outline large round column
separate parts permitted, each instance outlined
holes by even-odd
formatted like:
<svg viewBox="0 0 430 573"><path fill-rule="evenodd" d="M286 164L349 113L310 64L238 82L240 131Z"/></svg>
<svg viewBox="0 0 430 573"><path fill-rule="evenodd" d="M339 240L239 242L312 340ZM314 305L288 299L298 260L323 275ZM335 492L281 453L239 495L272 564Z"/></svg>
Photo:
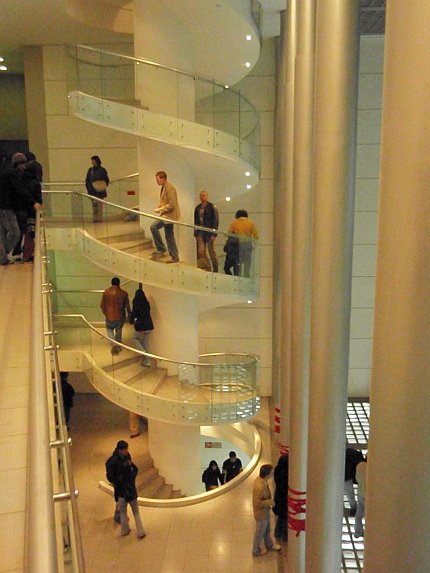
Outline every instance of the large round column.
<svg viewBox="0 0 430 573"><path fill-rule="evenodd" d="M358 30L359 0L317 0L315 88L313 267L309 417L306 546L306 572L311 573L334 573L341 570L341 532L343 504L345 432L348 368L353 224L358 57L359 37Z"/></svg>
<svg viewBox="0 0 430 573"><path fill-rule="evenodd" d="M280 165L279 170L279 185L275 185L275 203L280 207L275 209L275 217L278 222L277 234L280 238L277 248L277 255L278 265L274 262L274 269L279 265L278 282L275 286L279 299L279 303L276 311L278 324L278 329L274 331L275 352L279 359L279 401L281 413L280 442L284 447L289 445L290 380L291 374L290 368L291 352L291 308L292 286L291 282L292 262L292 232L293 166L294 118L294 68L296 35L296 0L292 0L288 4L287 12L283 17L283 33L281 49L282 85L278 93L279 99L278 103L279 125L277 133Z"/></svg>
<svg viewBox="0 0 430 573"><path fill-rule="evenodd" d="M315 0L301 0L297 6L297 49L295 65L295 99L293 193L293 238L292 261L292 320L290 412L290 460L289 487L296 492L306 492L307 484L307 466L309 378L312 258L312 208L314 85L315 27ZM305 573L305 534L296 526L299 536L291 526L304 521L306 516L296 512L291 519L288 552L288 560L292 573ZM300 494L293 494L292 499L301 498Z"/></svg>
<svg viewBox="0 0 430 573"><path fill-rule="evenodd" d="M153 61L171 68L192 70L193 58L190 33L177 17L172 16L160 0L135 0L133 7L135 56ZM152 287L144 288L150 297L155 329L151 337L150 350L161 356L180 361L198 362L198 305L192 295ZM194 178L188 163L179 155L175 147L161 142L138 138L139 186L139 206L145 212L155 214L153 209L159 205L160 189L155 180L155 173L160 170L166 171L169 180L177 189L182 222L193 223L194 205L198 202ZM184 494L199 492L201 468L199 451L200 427L165 423L149 420L148 428L150 452L156 466L164 477ZM141 64L136 67L136 96L142 106L155 113L174 118L178 118L194 120L194 79L166 70L154 68ZM181 228L175 224L175 235L178 246L180 260L195 264L195 242L192 229ZM175 365L159 362L159 367L167 367L169 376L175 374ZM145 233L150 237L149 222L144 222ZM164 241L164 230L160 231Z"/></svg>
<svg viewBox="0 0 430 573"><path fill-rule="evenodd" d="M430 39L428 33L430 22L430 3L426 0L411 0L407 2L387 2L383 104L381 164L372 381L371 388L371 419L366 506L365 573L391 573L395 571L425 572L430 570L430 555L428 539L430 530L430 456L428 443L430 400L430 234L429 230L430 202L429 184L430 130Z"/></svg>

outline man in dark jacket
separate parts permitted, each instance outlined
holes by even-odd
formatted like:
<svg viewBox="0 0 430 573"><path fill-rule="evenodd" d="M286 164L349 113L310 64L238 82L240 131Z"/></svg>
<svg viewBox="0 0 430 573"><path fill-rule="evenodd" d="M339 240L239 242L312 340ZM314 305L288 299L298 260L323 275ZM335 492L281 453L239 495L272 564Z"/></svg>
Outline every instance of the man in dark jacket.
<svg viewBox="0 0 430 573"><path fill-rule="evenodd" d="M288 490L289 468L289 456L287 454L280 456L280 457L274 471L274 475L275 487L273 512L277 515L277 520L274 533L275 537L285 542L288 542Z"/></svg>
<svg viewBox="0 0 430 573"><path fill-rule="evenodd" d="M21 235L16 214L16 206L22 204L26 210L32 201L23 184L21 174L16 166L26 163L26 157L22 154L14 154L16 161L14 165L10 164L5 165L1 168L0 175L0 265L6 265L13 261L13 258L8 258L8 254L12 251L20 239Z"/></svg>
<svg viewBox="0 0 430 573"><path fill-rule="evenodd" d="M106 478L114 485L114 495L119 505L121 528L121 535L128 535L130 531L127 515L127 504L130 504L135 520L137 534L140 539L146 536L140 516L137 500L137 492L135 484L135 480L138 472L138 468L132 461L131 456L128 451L128 443L120 439L112 456L106 461Z"/></svg>
<svg viewBox="0 0 430 573"><path fill-rule="evenodd" d="M355 515L356 510L357 506L353 483L357 483L355 479L356 475L356 468L358 464L364 460L363 453L359 451L352 448L346 448L345 463L345 493L348 499L351 511L351 515Z"/></svg>
<svg viewBox="0 0 430 573"><path fill-rule="evenodd" d="M85 183L88 194L99 199L104 199L107 197L107 193L106 189L109 184L109 179L107 171L101 164L101 160L99 156L94 155L91 158L92 167L88 169ZM103 203L96 200L92 200L93 212L93 222L98 223L103 221Z"/></svg>
<svg viewBox="0 0 430 573"><path fill-rule="evenodd" d="M218 261L215 251L214 244L217 234L215 233L195 230L194 235L196 237L197 253L197 267L203 270L208 271L218 272ZM199 195L201 203L195 207L194 216L194 224L199 226L206 227L210 229L218 229L219 223L219 214L216 206L208 201L208 193L202 190ZM206 250L206 247L209 254L210 259L212 263L212 270Z"/></svg>

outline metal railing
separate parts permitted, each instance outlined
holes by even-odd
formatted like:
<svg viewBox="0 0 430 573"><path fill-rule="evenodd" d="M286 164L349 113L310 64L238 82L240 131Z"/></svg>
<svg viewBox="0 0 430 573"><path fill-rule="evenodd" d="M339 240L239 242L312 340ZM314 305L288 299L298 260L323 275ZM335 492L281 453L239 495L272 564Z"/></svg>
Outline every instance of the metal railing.
<svg viewBox="0 0 430 573"><path fill-rule="evenodd" d="M259 410L260 402L257 378L258 358L253 355L241 353L215 353L202 355L199 362L173 360L165 357L135 349L127 344L115 342L124 352L112 355L108 352L113 340L92 324L81 314L63 314L55 314L55 327L59 331L61 351L78 352L82 357L82 369L89 380L99 392L118 405L150 418L180 423L206 425L211 424L231 423L252 417ZM154 370L142 370L138 358L145 358L159 371L156 377L152 377Z"/></svg>
<svg viewBox="0 0 430 573"><path fill-rule="evenodd" d="M125 105L132 109L157 115L156 136L181 140L185 143L184 135L192 137L194 143L202 138L207 142L209 131L205 129L203 137L202 127L211 129L213 148L219 152L223 148L227 153L229 146L234 154L249 162L259 171L260 162L259 151L260 138L259 115L254 105L236 89L210 78L148 60L83 45L68 46L68 90L71 109L79 114L83 113L88 120L103 121L129 132L151 135L147 124L151 122L149 115L131 118ZM153 85L168 86L168 90L164 90L165 98L152 98ZM176 139L173 134L172 122L178 123L175 129L185 128ZM100 106L100 100L104 100L108 107ZM232 136L234 140L227 142L226 135Z"/></svg>
<svg viewBox="0 0 430 573"><path fill-rule="evenodd" d="M136 275L136 258L148 263L152 242L147 238L152 237L151 224L157 221L173 224L178 238L180 255L184 252L195 257L195 232L201 232L216 235L214 245L218 261L218 273L191 273L188 284L184 285L184 269L177 264L174 269L165 269L166 265L158 264L145 274L152 279L161 281L153 284L163 284L167 281L171 288L183 288L196 292L243 295L252 298L258 295L260 251L258 240L250 237L170 219L104 200L96 198L87 194L73 191L43 190L46 225L51 228L61 228L61 238L57 233L56 237L65 240L64 228L82 229L82 236L78 240L80 248L89 253L94 253L94 260L107 260L112 247L124 252L121 259L123 266L117 272L123 276L142 282ZM115 242L118 223L135 221L139 219L135 227L129 226L130 234L134 239L136 248L132 255ZM95 201L103 205L103 225L94 224L92 216L92 203ZM186 271L190 271L190 265L195 266L194 260L189 260L181 256L181 261L187 263ZM230 242L233 242L234 254L229 259L225 253L229 249ZM233 280L228 280L220 274L224 271L227 275L235 275ZM119 232L123 241L127 229L122 226ZM177 274L172 282L172 272ZM197 268L202 263L198 259Z"/></svg>
<svg viewBox="0 0 430 573"><path fill-rule="evenodd" d="M85 568L78 516L77 499L78 493L74 485L70 453L70 443L65 422L57 353L56 334L53 328L50 295L46 269L45 238L39 212L37 216L33 284L32 344L33 386L30 394L28 455L29 461L25 547L25 570L32 573L54 573L65 570L75 573L84 573Z"/></svg>

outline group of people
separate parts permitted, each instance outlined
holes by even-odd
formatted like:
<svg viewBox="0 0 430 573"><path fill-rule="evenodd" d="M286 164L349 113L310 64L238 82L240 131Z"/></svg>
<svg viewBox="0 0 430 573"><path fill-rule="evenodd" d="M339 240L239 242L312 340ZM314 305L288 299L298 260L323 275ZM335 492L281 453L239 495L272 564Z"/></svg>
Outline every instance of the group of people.
<svg viewBox="0 0 430 573"><path fill-rule="evenodd" d="M114 276L111 281L111 286L105 290L102 296L100 307L105 317L106 328L108 337L112 340L111 353L118 354L122 349L121 345L116 343L122 343L122 332L125 321L127 320L134 325L134 339L137 349L148 353L150 335L154 327L151 315L151 310L150 303L143 290L142 284L139 285L132 302L132 308L130 305L128 293L120 287L120 279ZM149 356L142 356L141 362L144 367L151 367L151 362Z"/></svg>
<svg viewBox="0 0 430 573"><path fill-rule="evenodd" d="M26 154L19 152L13 154L10 161L3 160L0 167L0 265L8 265L15 262L29 262L33 261L36 210L40 209L42 202L42 192L41 185L43 174L42 166L36 159L35 155L30 152Z"/></svg>
<svg viewBox="0 0 430 573"><path fill-rule="evenodd" d="M166 171L158 171L155 176L157 185L161 187L159 202L154 211L159 218L152 223L150 228L156 250L151 255L151 260L160 262L169 256L165 262L170 264L179 262L179 253L175 235L174 225L171 221L179 221L181 215L176 187L168 180ZM236 212L235 217L228 230L230 235L224 246L225 257L224 272L230 275L242 275L249 278L251 268L253 245L253 239L258 239L258 233L255 223L248 218L248 212L242 209ZM210 201L207 191L200 191L200 203L194 208L194 226L210 229L207 231L196 228L194 234L196 241L197 267L205 271L218 272L219 266L217 255L215 249L215 242L219 225L219 215L217 207ZM100 156L91 156L92 165L88 170L85 183L89 195L95 198L92 202L93 208L93 222L98 223L103 221L103 203L96 199L106 199L109 182L108 173L101 163ZM159 231L164 228L166 245Z"/></svg>
<svg viewBox="0 0 430 573"><path fill-rule="evenodd" d="M208 466L204 471L202 475L202 481L205 485L206 492L217 488L218 486L229 482L243 471L241 460L237 456L235 451L229 451L229 457L224 462L222 466L222 472L221 472L217 463L215 460L211 460Z"/></svg>

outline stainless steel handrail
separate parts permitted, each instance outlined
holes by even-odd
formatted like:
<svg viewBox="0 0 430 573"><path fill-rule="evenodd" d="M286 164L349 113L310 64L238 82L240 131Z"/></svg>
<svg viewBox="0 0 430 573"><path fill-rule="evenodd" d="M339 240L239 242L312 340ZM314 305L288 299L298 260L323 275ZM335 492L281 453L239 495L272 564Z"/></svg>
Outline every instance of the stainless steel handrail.
<svg viewBox="0 0 430 573"><path fill-rule="evenodd" d="M201 362L197 363L193 362L173 360L168 358L141 351L119 342L115 342L115 344L142 356L146 356L153 359L179 365L184 365L196 367L211 367L216 366L212 363L205 363ZM248 358L251 359L247 362L241 362L228 365L231 366L244 366L257 363L258 359L255 355L243 353L212 353L200 355L204 357L212 356L217 357L228 356ZM98 335L107 340L111 345L112 341L108 336L101 332L88 321L84 315L80 314L55 313L53 318L79 318L93 331Z"/></svg>
<svg viewBox="0 0 430 573"><path fill-rule="evenodd" d="M69 48L76 48L93 52L126 59L133 63L144 64L160 69L176 73L194 80L197 80L215 85L220 88L236 95L249 105L256 118L256 124L243 139L246 139L249 135L255 131L259 124L259 119L258 112L255 106L251 103L249 99L242 95L239 91L235 90L223 83L207 76L200 75L176 68L154 62L154 61L127 55L88 46L78 44L75 46L69 46ZM88 62L84 60L80 60L77 56L75 57L78 62L82 61L87 65L100 66L101 64L94 62ZM116 67L114 66L106 66L107 67Z"/></svg>
<svg viewBox="0 0 430 573"><path fill-rule="evenodd" d="M61 186L85 186L85 182L75 182L77 181L71 182L45 182L44 180L43 185L46 186L52 186L56 185ZM139 176L139 172L138 172L123 177L111 180L110 179L110 184L114 184L134 178Z"/></svg>
<svg viewBox="0 0 430 573"><path fill-rule="evenodd" d="M35 256L33 280L32 353L33 379L29 408L29 436L28 440L29 478L27 494L27 503L25 549L25 571L32 573L55 573L64 570L64 564L59 561L64 552L64 529L58 534L58 527L63 528L64 524L60 513L54 511L54 503L61 501L68 501L66 525L72 553L73 565L68 570L78 573L84 573L85 569L76 500L77 492L74 487L69 448L70 444L65 427L60 384L57 348L52 321L50 293L46 277L46 240L41 223L41 214L37 211L36 222ZM54 482L61 467L61 479L64 492L54 492ZM52 429L56 432L59 439L52 439ZM57 456L51 457L52 447L58 452ZM52 386L58 399L53 401ZM45 336L50 342L45 343Z"/></svg>
<svg viewBox="0 0 430 573"><path fill-rule="evenodd" d="M227 237L240 238L241 243L250 242L257 246L258 240L244 235L240 235L217 229L210 228L170 219L143 212L139 210L126 207L83 193L71 190L47 190L43 189L41 193L52 194L72 194L81 196L86 200L97 201L109 206L137 215L181 226L208 233L221 234Z"/></svg>

